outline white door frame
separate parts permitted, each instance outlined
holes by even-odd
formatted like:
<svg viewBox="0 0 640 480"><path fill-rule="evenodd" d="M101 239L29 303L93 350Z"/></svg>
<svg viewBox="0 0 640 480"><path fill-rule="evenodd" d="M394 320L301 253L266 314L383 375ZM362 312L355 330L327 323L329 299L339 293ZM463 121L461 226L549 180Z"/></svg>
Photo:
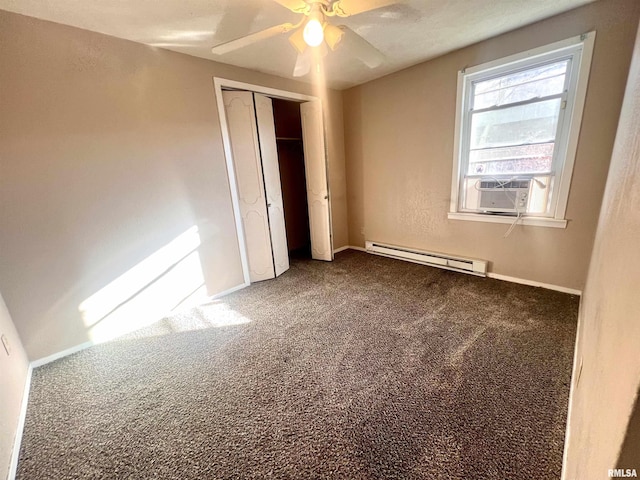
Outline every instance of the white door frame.
<svg viewBox="0 0 640 480"><path fill-rule="evenodd" d="M319 101L323 111L323 128L325 144L325 168L327 172L327 190L329 194L329 200L328 204L330 223L329 221L331 249L333 252L333 239L331 207L331 200L327 154L328 149L324 119L324 107L322 100L318 97L232 80L214 76L214 87L221 130L233 210L244 280L244 286L250 285L248 258L245 236L240 209L238 188L232 151L222 93L223 88L243 90L258 93L273 98L306 102L311 101Z"/></svg>

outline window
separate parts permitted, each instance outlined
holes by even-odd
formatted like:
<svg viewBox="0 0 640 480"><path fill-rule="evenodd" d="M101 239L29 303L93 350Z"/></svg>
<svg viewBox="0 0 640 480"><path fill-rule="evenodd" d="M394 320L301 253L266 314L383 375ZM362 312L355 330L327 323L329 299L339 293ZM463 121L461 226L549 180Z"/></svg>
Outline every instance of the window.
<svg viewBox="0 0 640 480"><path fill-rule="evenodd" d="M459 72L455 148L450 219L513 223L515 219L524 224L561 227L567 226L564 218L582 113L595 32Z"/></svg>

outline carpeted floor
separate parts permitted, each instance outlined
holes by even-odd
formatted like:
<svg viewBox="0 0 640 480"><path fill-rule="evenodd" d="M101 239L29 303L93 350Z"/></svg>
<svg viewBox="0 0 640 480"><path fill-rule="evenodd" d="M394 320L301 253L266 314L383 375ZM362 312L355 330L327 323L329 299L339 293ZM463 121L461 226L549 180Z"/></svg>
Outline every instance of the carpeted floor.
<svg viewBox="0 0 640 480"><path fill-rule="evenodd" d="M81 352L35 370L18 470L18 479L267 479L559 479L578 303L575 296L441 270L352 251L338 254L334 263L298 261L279 279L256 284L219 301L164 320L137 334Z"/></svg>

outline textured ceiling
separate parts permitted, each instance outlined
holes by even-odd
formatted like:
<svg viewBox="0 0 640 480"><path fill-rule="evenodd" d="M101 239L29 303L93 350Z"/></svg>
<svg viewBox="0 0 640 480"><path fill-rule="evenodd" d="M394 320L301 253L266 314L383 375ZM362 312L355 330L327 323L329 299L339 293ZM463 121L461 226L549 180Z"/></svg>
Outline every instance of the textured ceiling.
<svg viewBox="0 0 640 480"><path fill-rule="evenodd" d="M1 9L81 28L183 53L286 77L291 77L297 54L284 34L221 56L211 54L211 46L284 22L296 22L300 17L271 0L0 0ZM595 0L406 0L401 3L344 19L333 17L331 23L348 25L386 55L385 63L371 70L341 45L335 52L330 52L324 60L328 84L335 88L345 88L362 83L468 45L583 5Z"/></svg>

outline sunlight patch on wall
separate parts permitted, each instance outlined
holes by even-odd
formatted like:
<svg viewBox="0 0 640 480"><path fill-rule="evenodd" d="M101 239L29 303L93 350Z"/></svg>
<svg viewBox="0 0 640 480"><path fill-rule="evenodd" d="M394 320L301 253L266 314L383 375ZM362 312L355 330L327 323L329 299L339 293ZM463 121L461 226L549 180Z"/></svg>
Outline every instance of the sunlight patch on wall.
<svg viewBox="0 0 640 480"><path fill-rule="evenodd" d="M201 244L197 226L195 225L81 303L79 309L91 340L96 343L100 343L151 324L165 316L173 309L186 303L193 304L206 299L206 291L200 258L197 249Z"/></svg>

